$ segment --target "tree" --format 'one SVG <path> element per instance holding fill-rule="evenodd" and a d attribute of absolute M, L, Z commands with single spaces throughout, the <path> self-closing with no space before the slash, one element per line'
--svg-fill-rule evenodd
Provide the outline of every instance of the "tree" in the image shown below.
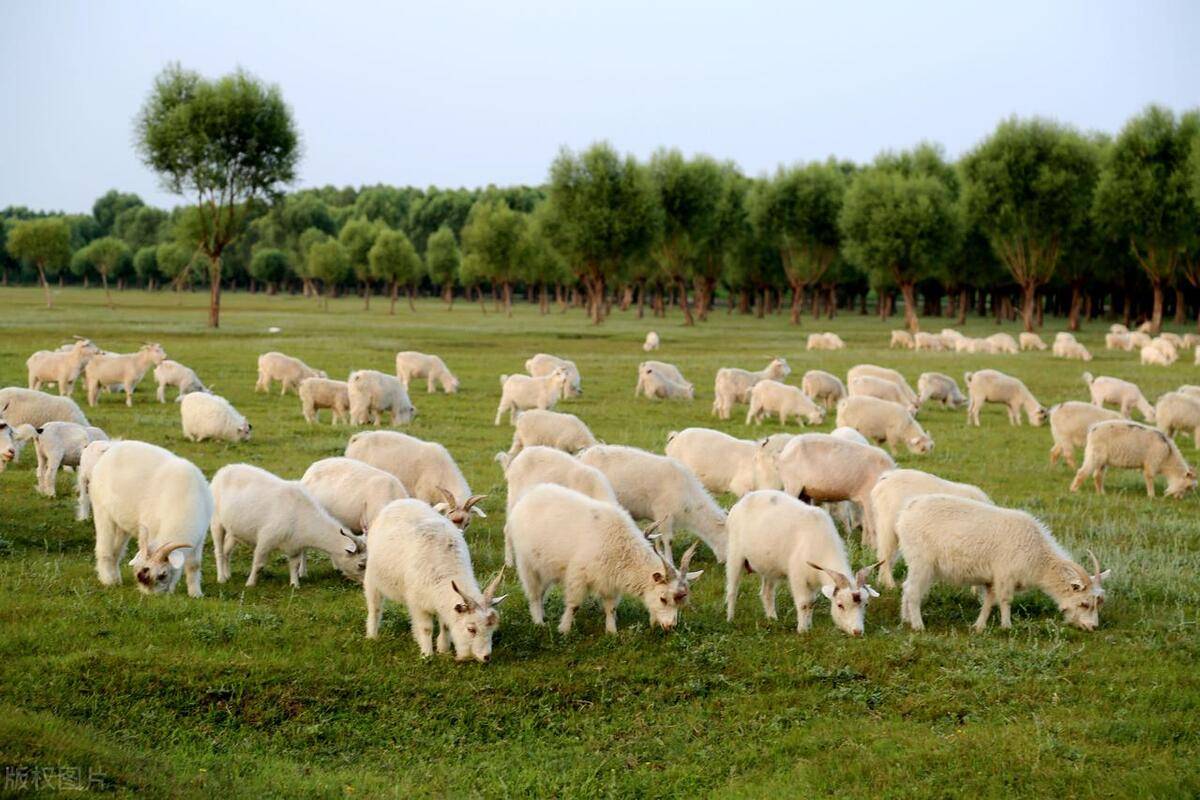
<path fill-rule="evenodd" d="M 321 281 L 325 289 L 323 308 L 328 311 L 328 299 L 333 296 L 338 286 L 350 273 L 351 269 L 348 257 L 344 248 L 336 239 L 328 238 L 312 245 L 308 250 L 306 259 L 310 276 Z"/>
<path fill-rule="evenodd" d="M 9 253 L 13 258 L 33 265 L 37 270 L 48 308 L 52 308 L 52 299 L 46 275 L 54 273 L 68 262 L 71 256 L 70 245 L 70 231 L 66 222 L 59 217 L 19 221 L 8 231 L 6 246 Z"/>
<path fill-rule="evenodd" d="M 95 238 L 112 234 L 118 217 L 125 211 L 142 206 L 143 202 L 137 194 L 120 192 L 113 188 L 96 200 L 93 206 L 92 215 L 98 227 Z"/>
<path fill-rule="evenodd" d="M 369 261 L 369 254 L 383 227 L 381 223 L 373 223 L 363 219 L 352 219 L 345 224 L 339 233 L 339 240 L 345 249 L 352 269 L 356 278 L 364 287 L 364 309 L 369 310 L 371 287 L 371 281 L 374 276 Z"/>
<path fill-rule="evenodd" d="M 268 294 L 274 294 L 279 283 L 287 278 L 290 266 L 287 254 L 280 249 L 267 247 L 255 250 L 250 263 L 249 272 L 252 277 L 266 285 Z"/>
<path fill-rule="evenodd" d="M 86 258 L 101 276 L 107 303 L 110 309 L 114 308 L 109 287 L 108 280 L 120 268 L 122 261 L 131 258 L 130 248 L 122 240 L 114 236 L 104 236 L 90 243 L 85 250 Z"/>
<path fill-rule="evenodd" d="M 701 244 L 708 239 L 715 224 L 723 177 L 720 165 L 711 158 L 699 157 L 688 162 L 678 150 L 658 150 L 652 157 L 648 167 L 658 209 L 657 219 L 660 224 L 653 251 L 666 280 L 678 286 L 685 327 L 693 324 L 693 317 L 687 294 L 687 280 L 693 273 L 694 262 L 699 256 Z"/>
<path fill-rule="evenodd" d="M 452 310 L 453 304 L 455 279 L 460 267 L 461 255 L 454 232 L 448 226 L 443 225 L 427 239 L 425 260 L 430 278 L 434 283 L 441 286 L 443 298 L 447 305 L 447 310 Z"/>
<path fill-rule="evenodd" d="M 1033 331 L 1035 298 L 1038 288 L 1052 279 L 1065 243 L 1084 223 L 1089 213 L 1098 173 L 1099 149 L 1074 129 L 1043 119 L 1020 120 L 1014 117 L 1000 123 L 996 131 L 962 159 L 961 167 L 965 185 L 964 200 L 968 216 L 982 227 L 997 255 L 1022 290 L 1022 314 L 1025 331 Z"/>
<path fill-rule="evenodd" d="M 954 255 L 959 235 L 959 220 L 955 210 L 955 194 L 952 186 L 953 172 L 941 159 L 935 148 L 923 144 L 915 150 L 897 155 L 885 154 L 877 158 L 873 166 L 858 174 L 847 190 L 840 218 L 844 252 L 848 259 L 881 278 L 892 281 L 900 289 L 904 299 L 906 324 L 914 333 L 918 328 L 914 285 Z"/>
<path fill-rule="evenodd" d="M 153 246 L 146 246 L 136 251 L 133 257 L 133 268 L 135 273 L 148 289 L 154 290 L 159 274 L 157 260 L 157 249 Z"/>
<path fill-rule="evenodd" d="M 168 220 L 169 214 L 161 209 L 143 205 L 139 205 L 120 212 L 112 229 L 112 234 L 125 242 L 133 252 L 145 247 L 154 246 L 160 242 L 162 229 Z"/>
<path fill-rule="evenodd" d="M 837 256 L 841 235 L 838 222 L 846 195 L 846 177 L 835 162 L 831 160 L 779 170 L 771 180 L 757 183 L 746 201 L 751 223 L 760 237 L 772 243 L 778 252 L 784 273 L 792 289 L 791 324 L 798 324 L 800 320 L 800 305 L 806 287 L 818 283 Z"/>
<path fill-rule="evenodd" d="M 412 288 L 422 277 L 422 262 L 409 238 L 402 231 L 383 229 L 376 238 L 368 256 L 371 274 L 374 278 L 386 282 L 390 287 L 390 304 L 389 313 L 394 315 L 399 285 L 403 285 L 409 288 L 409 300 L 410 310 L 415 310 L 412 298 Z"/>
<path fill-rule="evenodd" d="M 502 200 L 480 200 L 474 206 L 462 231 L 464 253 L 477 259 L 477 268 L 496 286 L 501 287 L 507 316 L 511 316 L 511 293 L 512 283 L 519 279 L 522 266 L 522 242 L 525 235 L 526 215 L 514 211 Z"/>
<path fill-rule="evenodd" d="M 548 205 L 544 200 L 531 213 L 525 226 L 519 247 L 520 273 L 527 286 L 531 296 L 534 286 L 539 287 L 539 313 L 546 314 L 549 310 L 549 302 L 547 292 L 547 284 L 559 284 L 565 280 L 569 272 L 565 261 L 554 246 L 548 230 Z"/>
<path fill-rule="evenodd" d="M 565 148 L 551 165 L 548 196 L 558 247 L 587 290 L 590 316 L 596 325 L 602 321 L 604 310 L 603 301 L 606 283 L 617 275 L 623 262 L 636 260 L 650 245 L 655 227 L 656 207 L 653 188 L 646 173 L 630 155 L 622 159 L 608 143 L 598 143 L 577 156 Z"/>
<path fill-rule="evenodd" d="M 202 235 L 196 243 L 209 261 L 211 288 L 209 326 L 219 327 L 222 253 L 241 233 L 251 202 L 276 195 L 281 185 L 293 182 L 299 157 L 299 139 L 291 114 L 277 86 L 267 86 L 242 70 L 213 81 L 173 64 L 159 75 L 136 120 L 137 149 L 144 162 L 161 175 L 164 186 L 174 194 L 194 196 Z"/>
<path fill-rule="evenodd" d="M 185 282 L 190 285 L 191 278 L 190 269 L 194 255 L 195 249 L 176 241 L 170 241 L 160 245 L 156 249 L 156 260 L 159 272 L 163 275 L 164 279 L 171 281 L 177 293 Z"/>
<path fill-rule="evenodd" d="M 1191 195 L 1187 164 L 1200 124 L 1200 115 L 1189 114 L 1178 120 L 1170 109 L 1151 105 L 1146 111 L 1130 120 L 1105 153 L 1092 211 L 1102 232 L 1129 247 L 1135 259 L 1150 280 L 1153 293 L 1151 325 L 1154 333 L 1160 331 L 1163 309 L 1163 288 L 1171 282 L 1196 221 L 1196 207 Z"/>
<path fill-rule="evenodd" d="M 702 321 L 706 319 L 713 302 L 716 286 L 728 270 L 728 260 L 736 247 L 743 228 L 747 223 L 746 198 L 748 183 L 732 162 L 720 165 L 721 176 L 717 191 L 717 199 L 711 224 L 698 244 L 693 265 L 693 272 L 697 296 L 698 316 Z"/>

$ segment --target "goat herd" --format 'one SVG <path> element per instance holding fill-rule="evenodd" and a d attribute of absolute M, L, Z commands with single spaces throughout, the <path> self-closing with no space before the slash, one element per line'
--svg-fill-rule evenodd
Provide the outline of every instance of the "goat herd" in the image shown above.
<path fill-rule="evenodd" d="M 765 615 L 776 619 L 775 588 L 786 579 L 796 607 L 798 631 L 808 630 L 818 593 L 828 598 L 833 622 L 848 634 L 862 636 L 867 603 L 879 594 L 867 581 L 876 567 L 881 587 L 894 589 L 893 568 L 901 553 L 907 562 L 900 617 L 916 631 L 922 628 L 921 602 L 934 580 L 979 588 L 982 606 L 974 628 L 982 630 L 996 604 L 1006 629 L 1017 589 L 1039 587 L 1057 603 L 1067 622 L 1088 631 L 1097 627 L 1107 573 L 1091 555 L 1090 572 L 1069 556 L 1040 521 L 1024 511 L 995 506 L 981 488 L 902 468 L 877 444 L 925 455 L 935 444 L 916 417 L 928 404 L 967 409 L 968 424 L 978 425 L 984 403 L 1005 405 L 1011 424 L 1051 422 L 1051 462 L 1085 451 L 1071 490 L 1092 475 L 1099 492 L 1107 467 L 1141 469 L 1152 497 L 1157 474 L 1168 478 L 1167 495 L 1180 497 L 1198 482 L 1172 437 L 1189 430 L 1200 448 L 1200 386 L 1184 386 L 1150 404 L 1135 383 L 1083 373 L 1092 402 L 1066 401 L 1047 410 L 1019 379 L 991 369 L 965 373 L 966 397 L 951 376 L 922 373 L 915 392 L 899 372 L 874 365 L 856 365 L 843 380 L 827 371 L 808 370 L 798 387 L 783 383 L 791 369 L 782 357 L 757 372 L 724 367 L 716 373 L 712 414 L 728 420 L 735 404 L 748 404 L 747 425 L 769 416 L 818 424 L 835 408 L 837 428 L 830 434 L 777 434 L 753 441 L 703 427 L 669 433 L 663 454 L 598 442 L 580 418 L 551 409 L 582 391 L 582 377 L 574 362 L 540 353 L 526 361 L 527 374 L 503 375 L 495 425 L 508 413 L 514 432 L 511 450 L 496 456 L 506 478 L 505 566 L 515 567 L 534 623 L 544 624 L 544 595 L 557 584 L 565 597 L 559 631 L 566 633 L 588 595 L 600 598 L 611 633 L 621 596 L 635 596 L 646 606 L 651 624 L 672 629 L 702 570 L 688 570 L 701 542 L 725 565 L 727 618 L 733 619 L 741 576 L 758 572 Z M 103 352 L 85 338 L 28 358 L 28 388 L 0 388 L 0 472 L 30 440 L 36 445 L 38 492 L 54 497 L 59 467 L 75 468 L 79 519 L 95 518 L 97 575 L 104 586 L 121 583 L 120 559 L 134 536 L 138 549 L 130 564 L 141 591 L 168 593 L 184 575 L 190 596 L 201 595 L 201 561 L 205 540 L 211 534 L 218 582 L 230 579 L 230 554 L 240 542 L 253 549 L 247 587 L 275 551 L 286 554 L 294 587 L 306 576 L 306 550 L 322 550 L 343 574 L 364 584 L 368 637 L 377 637 L 384 598 L 405 604 L 422 655 L 453 650 L 459 660 L 490 658 L 504 568 L 480 589 L 464 533 L 483 508 L 445 446 L 390 430 L 361 431 L 350 436 L 344 456 L 315 461 L 299 480 L 287 480 L 245 463 L 223 466 L 209 482 L 195 465 L 152 443 L 107 439 L 70 397 L 82 375 L 91 407 L 102 391 L 123 391 L 132 406 L 134 388 L 153 366 L 159 403 L 176 387 L 183 431 L 188 440 L 246 441 L 253 428 L 236 409 L 153 343 L 130 355 Z M 456 393 L 460 383 L 439 356 L 401 351 L 394 374 L 359 369 L 340 382 L 290 356 L 273 351 L 259 357 L 256 391 L 295 391 L 309 424 L 326 408 L 334 422 L 407 424 L 417 413 L 407 391 L 413 380 L 424 378 L 428 392 Z M 893 332 L 891 346 L 972 353 L 1018 352 L 1018 343 L 1006 334 L 973 340 L 949 329 L 940 334 Z M 1143 363 L 1170 364 L 1196 340 L 1113 327 L 1108 347 L 1141 352 Z M 694 387 L 672 363 L 648 360 L 639 365 L 635 397 L 694 400 Z M 857 526 L 879 561 L 854 571 L 834 519 L 848 532 Z M 1069 334 L 1058 335 L 1054 355 L 1090 360 L 1090 353 Z M 809 336 L 809 350 L 842 349 L 842 339 L 830 333 Z M 677 529 L 698 538 L 676 562 L 671 543 Z M 1021 334 L 1019 349 L 1045 349 L 1036 334 Z M 727 512 L 713 498 L 726 491 L 740 498 Z M 651 331 L 642 349 L 658 350 L 661 338 Z M 1157 428 L 1128 419 L 1134 409 Z M 40 390 L 53 382 L 58 397 Z M 634 520 L 653 521 L 644 532 Z"/>

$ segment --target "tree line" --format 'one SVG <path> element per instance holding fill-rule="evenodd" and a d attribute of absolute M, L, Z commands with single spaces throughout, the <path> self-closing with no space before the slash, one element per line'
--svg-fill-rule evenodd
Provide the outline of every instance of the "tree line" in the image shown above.
<path fill-rule="evenodd" d="M 616 307 L 661 315 L 677 307 L 686 325 L 705 320 L 720 302 L 729 313 L 830 316 L 847 309 L 900 314 L 914 331 L 923 315 L 965 317 L 971 312 L 1019 319 L 1032 331 L 1047 313 L 1065 316 L 1071 329 L 1102 313 L 1159 327 L 1170 311 L 1180 323 L 1200 309 L 1200 114 L 1150 106 L 1110 137 L 1040 118 L 1009 118 L 955 162 L 933 143 L 882 153 L 867 165 L 833 159 L 781 166 L 772 175 L 746 176 L 733 162 L 662 148 L 643 162 L 602 142 L 579 152 L 562 149 L 542 185 L 456 189 L 377 186 L 283 190 L 296 176 L 299 136 L 279 90 L 241 71 L 212 81 L 172 65 L 160 75 L 135 124 L 138 151 L 167 188 L 192 202 L 169 210 L 148 206 L 137 196 L 112 190 L 96 201 L 91 214 L 65 215 L 12 207 L 0 211 L 1 280 L 39 281 L 51 304 L 50 281 L 98 283 L 107 291 L 134 283 L 151 289 L 207 287 L 212 295 L 210 322 L 218 324 L 220 288 L 296 292 L 324 299 L 354 290 L 368 307 L 373 296 L 385 297 L 393 314 L 400 295 L 439 294 L 450 308 L 459 295 L 511 311 L 514 293 L 548 310 L 579 306 L 598 324 Z"/>

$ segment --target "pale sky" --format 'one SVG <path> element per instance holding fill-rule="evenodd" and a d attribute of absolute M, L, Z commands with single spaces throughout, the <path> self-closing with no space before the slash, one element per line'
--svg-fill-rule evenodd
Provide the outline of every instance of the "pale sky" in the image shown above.
<path fill-rule="evenodd" d="M 774 169 L 778 164 L 837 156 L 865 162 L 879 151 L 931 139 L 957 157 L 1009 114 L 1050 116 L 1086 129 L 1113 130 L 1151 101 L 1182 110 L 1200 105 L 1200 3 L 1194 0 L 945 2 L 536 2 L 330 2 L 66 0 L 0 0 L 0 207 L 16 204 L 81 212 L 110 187 L 133 192 L 164 207 L 181 201 L 163 192 L 132 150 L 132 121 L 156 73 L 170 60 L 213 77 L 239 66 L 282 87 L 305 141 L 298 186 L 373 184 L 467 186 L 542 182 L 559 147 L 582 148 L 601 138 L 643 158 L 663 144 L 734 160 L 750 175 Z"/>

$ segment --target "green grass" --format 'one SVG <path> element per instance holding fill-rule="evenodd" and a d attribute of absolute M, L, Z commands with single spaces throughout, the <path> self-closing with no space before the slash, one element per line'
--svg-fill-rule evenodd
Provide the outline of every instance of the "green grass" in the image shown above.
<path fill-rule="evenodd" d="M 834 629 L 822 604 L 809 635 L 796 635 L 791 601 L 781 596 L 779 623 L 763 621 L 755 581 L 745 580 L 736 624 L 723 621 L 722 570 L 703 549 L 697 559 L 706 570 L 679 630 L 669 635 L 649 630 L 639 604 L 622 603 L 619 635 L 606 637 L 599 605 L 588 603 L 569 637 L 532 626 L 514 576 L 491 665 L 419 659 L 402 608 L 388 605 L 379 641 L 365 641 L 362 592 L 318 558 L 301 589 L 291 590 L 281 557 L 250 591 L 242 587 L 250 557 L 238 550 L 231 583 L 217 585 L 211 555 L 205 559 L 204 599 L 144 597 L 130 584 L 104 590 L 93 576 L 91 525 L 73 521 L 72 477 L 62 474 L 56 501 L 35 496 L 32 452 L 0 476 L 0 765 L 69 765 L 104 776 L 95 786 L 119 795 L 223 797 L 305 796 L 948 797 L 1191 797 L 1200 793 L 1200 630 L 1200 499 L 1148 500 L 1138 474 L 1110 473 L 1107 496 L 1068 493 L 1069 470 L 1048 468 L 1049 428 L 1009 427 L 1002 409 L 988 407 L 981 430 L 964 426 L 965 412 L 930 410 L 922 418 L 938 444 L 930 457 L 900 455 L 899 462 L 981 485 L 998 502 L 1038 513 L 1073 553 L 1091 546 L 1114 573 L 1100 631 L 1090 634 L 1064 628 L 1051 601 L 1036 593 L 1018 596 L 1012 632 L 970 633 L 978 605 L 967 591 L 936 587 L 924 609 L 927 631 L 916 636 L 899 627 L 897 592 L 887 592 L 869 607 L 866 638 L 855 641 Z M 887 351 L 889 323 L 851 313 L 818 324 L 842 334 L 847 351 L 806 355 L 802 337 L 817 327 L 720 313 L 697 328 L 619 313 L 595 328 L 577 312 L 544 316 L 521 304 L 512 320 L 460 303 L 451 314 L 431 301 L 389 317 L 383 302 L 364 315 L 356 299 L 336 300 L 328 313 L 303 298 L 228 295 L 219 333 L 204 329 L 203 296 L 117 292 L 118 312 L 104 308 L 102 293 L 66 290 L 48 312 L 33 289 L 2 289 L 0 385 L 25 385 L 25 357 L 80 333 L 117 352 L 156 339 L 250 417 L 256 437 L 245 445 L 187 443 L 180 434 L 177 406 L 153 403 L 152 380 L 142 385 L 132 411 L 110 394 L 88 415 L 112 435 L 155 441 L 195 461 L 209 476 L 223 464 L 246 460 L 293 479 L 318 458 L 342 453 L 348 430 L 304 424 L 296 398 L 253 394 L 256 354 L 279 348 L 341 377 L 352 368 L 391 370 L 396 349 L 439 352 L 463 381 L 458 396 L 413 394 L 420 413 L 409 432 L 447 445 L 490 512 L 467 534 L 479 575 L 486 579 L 502 561 L 503 483 L 492 455 L 509 445 L 511 428 L 492 426 L 501 373 L 519 372 L 527 355 L 547 350 L 576 360 L 584 376 L 585 396 L 565 404 L 606 441 L 661 450 L 668 431 L 696 424 L 749 435 L 739 418 L 722 424 L 709 417 L 713 373 L 722 364 L 759 368 L 774 354 L 788 357 L 795 381 L 812 366 L 840 373 L 859 361 L 894 366 L 914 381 L 923 369 L 952 374 L 991 365 L 1023 378 L 1044 404 L 1085 397 L 1080 364 L 1039 355 L 964 356 Z M 678 364 L 699 389 L 695 403 L 656 403 L 631 397 L 642 338 L 651 326 L 663 335 L 661 358 Z M 1079 337 L 1097 354 L 1088 370 L 1136 380 L 1150 397 L 1200 377 L 1195 366 L 1141 367 L 1131 354 L 1105 352 L 1098 322 Z M 972 318 L 967 328 L 980 335 L 997 330 L 991 321 Z M 1194 463 L 1198 453 L 1181 437 L 1182 452 Z M 854 542 L 851 561 L 866 560 Z"/>

